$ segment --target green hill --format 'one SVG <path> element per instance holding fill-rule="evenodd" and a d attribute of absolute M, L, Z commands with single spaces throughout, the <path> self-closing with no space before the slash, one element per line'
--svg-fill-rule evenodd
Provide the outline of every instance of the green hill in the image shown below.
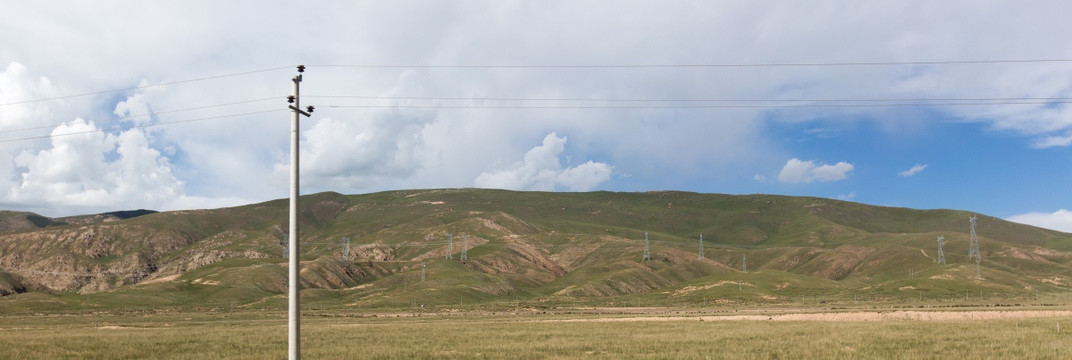
<path fill-rule="evenodd" d="M 678 192 L 618 193 L 557 193 L 464 189 L 390 191 L 365 195 L 315 194 L 302 197 L 301 230 L 303 299 L 310 306 L 358 308 L 529 302 L 607 305 L 749 302 L 786 303 L 809 297 L 893 299 L 913 298 L 950 299 L 981 291 L 1015 299 L 1072 290 L 1072 235 L 978 215 L 977 231 L 983 256 L 976 279 L 976 264 L 968 258 L 968 212 L 880 207 L 820 198 L 761 195 L 742 196 Z M 0 292 L 8 303 L 61 308 L 80 306 L 91 308 L 197 306 L 281 307 L 285 303 L 286 267 L 282 244 L 286 230 L 288 201 L 276 201 L 224 209 L 153 213 L 139 210 L 136 217 L 76 217 L 59 220 L 23 213 L 0 213 L 8 227 L 0 229 Z M 938 235 L 944 236 L 946 264 L 936 264 Z M 650 238 L 650 260 L 643 261 L 645 232 Z M 452 255 L 447 259 L 447 233 L 453 234 Z M 700 259 L 698 237 L 703 233 L 704 257 Z M 468 259 L 461 262 L 463 235 Z M 348 257 L 343 238 L 350 240 Z"/>

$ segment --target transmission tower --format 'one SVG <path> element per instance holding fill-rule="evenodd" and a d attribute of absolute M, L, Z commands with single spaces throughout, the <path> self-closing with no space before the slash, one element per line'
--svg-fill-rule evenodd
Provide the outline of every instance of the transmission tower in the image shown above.
<path fill-rule="evenodd" d="M 704 258 L 703 242 L 703 238 L 702 233 L 700 233 L 699 238 L 699 243 L 698 260 L 703 260 Z"/>
<path fill-rule="evenodd" d="M 446 259 L 452 259 L 452 250 L 453 252 L 452 246 L 453 248 L 452 239 L 452 235 L 451 233 L 447 233 L 448 242 L 447 247 L 446 255 L 445 256 Z"/>
<path fill-rule="evenodd" d="M 284 233 L 283 238 L 281 244 L 283 248 L 283 258 L 285 259 L 289 259 L 289 235 Z"/>
<path fill-rule="evenodd" d="M 645 233 L 644 250 L 643 252 L 642 261 L 649 261 L 650 259 L 650 251 L 648 234 L 646 231 Z"/>
<path fill-rule="evenodd" d="M 344 246 L 343 257 L 342 255 L 343 260 L 348 260 L 350 255 L 350 238 L 346 237 L 343 238 Z"/>
<path fill-rule="evenodd" d="M 421 281 L 424 282 L 426 278 L 426 263 L 424 262 L 422 262 L 421 267 L 422 265 Z"/>
<path fill-rule="evenodd" d="M 463 261 L 467 260 L 467 241 L 468 235 L 463 233 L 462 238 L 462 248 L 460 260 Z"/>
<path fill-rule="evenodd" d="M 747 254 L 745 253 L 743 254 L 742 255 L 742 270 L 743 272 L 747 272 Z"/>
<path fill-rule="evenodd" d="M 976 278 L 981 280 L 980 265 L 981 259 L 981 255 L 975 229 L 976 225 L 976 217 L 972 216 L 969 220 L 970 224 L 970 238 L 969 255 L 969 259 L 974 259 L 977 264 Z"/>
<path fill-rule="evenodd" d="M 937 239 L 938 246 L 937 259 L 937 263 L 940 264 L 946 264 L 946 260 L 944 254 L 944 236 L 938 236 Z"/>

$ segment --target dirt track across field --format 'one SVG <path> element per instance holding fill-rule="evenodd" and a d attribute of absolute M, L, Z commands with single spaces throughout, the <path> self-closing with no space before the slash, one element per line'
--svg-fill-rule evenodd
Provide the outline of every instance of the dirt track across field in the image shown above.
<path fill-rule="evenodd" d="M 760 314 L 709 316 L 650 316 L 567 319 L 540 320 L 550 322 L 630 322 L 653 321 L 845 321 L 849 322 L 856 321 L 955 321 L 1063 317 L 1072 316 L 1072 310 L 1037 310 L 1003 311 L 863 311 L 777 314 L 764 315 Z"/>

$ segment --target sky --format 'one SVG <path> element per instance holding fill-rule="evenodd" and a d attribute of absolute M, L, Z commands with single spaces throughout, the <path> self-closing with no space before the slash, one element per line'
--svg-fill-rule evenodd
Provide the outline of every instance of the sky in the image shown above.
<path fill-rule="evenodd" d="M 1072 233 L 1072 54 L 1070 1 L 416 1 L 279 2 L 275 1 L 1 1 L 7 15 L 0 25 L 0 208 L 59 216 L 131 209 L 175 210 L 232 206 L 288 197 L 291 115 L 286 102 L 299 64 L 305 64 L 299 102 L 316 108 L 300 127 L 301 193 L 328 191 L 353 194 L 402 189 L 471 187 L 547 191 L 633 191 L 677 190 L 707 193 L 817 196 L 885 206 L 966 210 Z"/>

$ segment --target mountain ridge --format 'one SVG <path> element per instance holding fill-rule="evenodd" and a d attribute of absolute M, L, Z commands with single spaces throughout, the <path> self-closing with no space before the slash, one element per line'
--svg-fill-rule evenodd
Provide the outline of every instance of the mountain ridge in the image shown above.
<path fill-rule="evenodd" d="M 557 193 L 472 189 L 427 189 L 348 195 L 330 192 L 302 196 L 302 281 L 307 293 L 350 304 L 399 305 L 408 297 L 461 298 L 479 302 L 513 294 L 533 298 L 575 298 L 662 297 L 684 301 L 700 296 L 718 297 L 728 291 L 725 282 L 748 274 L 753 291 L 746 296 L 757 301 L 781 301 L 803 291 L 850 292 L 866 289 L 894 297 L 908 287 L 949 295 L 965 288 L 984 288 L 1012 293 L 1068 289 L 1072 278 L 1072 235 L 962 211 L 881 207 L 824 198 L 765 195 L 700 194 L 680 191 Z M 285 261 L 281 256 L 289 203 L 282 199 L 229 208 L 147 213 L 121 220 L 57 224 L 0 234 L 0 294 L 39 293 L 105 298 L 114 293 L 171 294 L 210 292 L 209 299 L 230 298 L 253 304 L 278 297 L 285 290 Z M 984 280 L 974 279 L 975 266 L 967 261 L 967 218 L 978 215 L 978 232 L 984 254 Z M 937 235 L 945 235 L 947 265 L 934 264 Z M 652 261 L 642 261 L 644 233 L 649 233 Z M 446 233 L 454 233 L 452 259 L 447 259 Z M 460 263 L 462 234 L 467 235 L 467 261 Z M 704 258 L 697 255 L 699 233 L 704 233 Z M 898 276 L 919 271 L 922 278 L 902 279 Z M 418 281 L 417 274 L 434 275 L 435 281 Z M 351 238 L 348 258 L 342 238 Z M 746 255 L 749 273 L 741 272 Z"/>

